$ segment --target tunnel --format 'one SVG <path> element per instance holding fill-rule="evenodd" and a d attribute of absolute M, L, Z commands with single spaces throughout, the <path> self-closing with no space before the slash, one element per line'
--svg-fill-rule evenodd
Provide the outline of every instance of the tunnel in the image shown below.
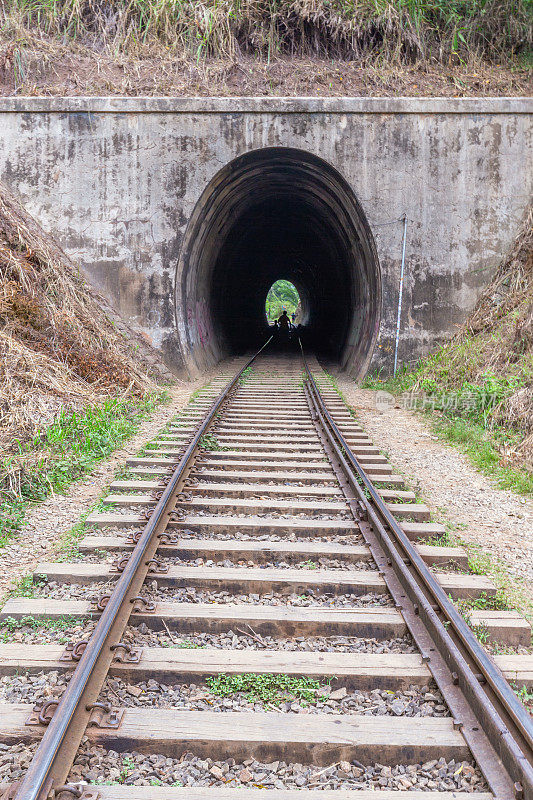
<path fill-rule="evenodd" d="M 185 362 L 192 371 L 206 370 L 228 355 L 249 352 L 261 345 L 269 335 L 264 303 L 272 283 L 281 278 L 295 285 L 301 300 L 302 337 L 306 348 L 358 378 L 367 370 L 379 329 L 381 305 L 381 275 L 373 236 L 361 206 L 347 181 L 327 162 L 308 152 L 287 148 L 266 148 L 241 155 L 221 169 L 205 188 L 189 220 L 179 259 L 176 283 L 176 317 Z"/>

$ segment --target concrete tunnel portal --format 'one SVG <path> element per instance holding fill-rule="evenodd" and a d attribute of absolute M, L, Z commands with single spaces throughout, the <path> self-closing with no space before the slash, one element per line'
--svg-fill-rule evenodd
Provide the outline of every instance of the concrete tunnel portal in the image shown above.
<path fill-rule="evenodd" d="M 381 275 L 374 240 L 364 213 L 348 182 L 330 164 L 307 152 L 290 148 L 266 148 L 241 155 L 220 170 L 210 182 L 197 202 L 187 228 L 177 268 L 176 293 L 176 312 L 184 359 L 192 372 L 209 368 L 228 355 L 250 351 L 263 344 L 268 335 L 264 303 L 270 286 L 281 277 L 293 283 L 300 296 L 305 347 L 345 368 L 355 377 L 366 373 L 378 333 L 381 309 Z"/>

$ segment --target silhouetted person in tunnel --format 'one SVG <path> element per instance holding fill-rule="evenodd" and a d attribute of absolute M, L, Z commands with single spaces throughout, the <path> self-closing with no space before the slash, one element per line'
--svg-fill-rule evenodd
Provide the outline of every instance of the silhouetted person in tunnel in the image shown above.
<path fill-rule="evenodd" d="M 289 329 L 289 318 L 286 310 L 284 309 L 281 315 L 278 319 L 278 324 L 279 328 L 282 333 L 287 334 Z"/>
<path fill-rule="evenodd" d="M 286 310 L 284 309 L 282 313 L 276 322 L 276 331 L 277 335 L 276 337 L 278 345 L 284 347 L 287 345 L 289 338 L 290 321 Z"/>

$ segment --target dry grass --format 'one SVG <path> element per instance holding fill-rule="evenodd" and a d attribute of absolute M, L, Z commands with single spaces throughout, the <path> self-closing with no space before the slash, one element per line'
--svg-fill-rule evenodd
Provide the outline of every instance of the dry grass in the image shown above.
<path fill-rule="evenodd" d="M 303 0 L 5 0 L 0 5 L 0 94 L 211 95 L 320 95 L 327 96 L 400 94 L 418 96 L 526 95 L 530 93 L 532 25 L 525 0 Z"/>
<path fill-rule="evenodd" d="M 6 454 L 17 450 L 16 441 L 28 442 L 43 425 L 49 424 L 62 409 L 77 408 L 100 401 L 108 395 L 139 396 L 157 387 L 132 337 L 123 336 L 105 311 L 105 302 L 88 287 L 76 268 L 54 242 L 0 184 L 0 446 Z"/>
<path fill-rule="evenodd" d="M 58 37 L 83 40 L 99 50 L 134 52 L 144 44 L 157 41 L 176 53 L 188 52 L 199 58 L 214 56 L 235 59 L 245 54 L 270 58 L 278 54 L 323 56 L 329 58 L 385 57 L 387 61 L 411 62 L 417 59 L 447 61 L 450 56 L 462 58 L 474 52 L 494 62 L 500 62 L 518 54 L 532 44 L 531 21 L 526 0 L 375 0 L 204 0 L 3 0 L 4 28 L 20 31 L 20 27 L 35 28 Z"/>
<path fill-rule="evenodd" d="M 533 207 L 530 206 L 511 252 L 502 262 L 466 323 L 456 336 L 435 355 L 429 358 L 421 371 L 420 387 L 428 380 L 434 380 L 445 390 L 460 389 L 464 382 L 501 392 L 501 398 L 491 413 L 491 424 L 516 431 L 521 435 L 513 455 L 533 470 Z"/>

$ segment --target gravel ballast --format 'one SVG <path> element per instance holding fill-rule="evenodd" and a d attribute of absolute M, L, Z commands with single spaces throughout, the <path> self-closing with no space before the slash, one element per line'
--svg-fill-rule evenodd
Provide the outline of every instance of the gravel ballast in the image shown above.
<path fill-rule="evenodd" d="M 317 693 L 315 701 L 306 701 L 282 692 L 278 703 L 248 698 L 244 692 L 238 692 L 228 697 L 222 697 L 210 690 L 206 684 L 163 684 L 152 679 L 133 684 L 129 684 L 114 676 L 105 681 L 99 700 L 123 707 L 174 708 L 182 710 L 228 713 L 246 711 L 276 711 L 280 713 L 322 714 L 362 714 L 368 716 L 424 717 L 433 716 L 443 717 L 450 715 L 438 690 L 412 686 L 402 692 L 393 692 L 384 690 L 360 691 L 348 691 L 342 686 L 332 688 L 323 684 Z M 31 675 L 11 675 L 0 678 L 0 703 L 27 703 L 32 705 L 52 699 L 59 699 L 69 681 L 70 674 L 53 671 Z"/>
<path fill-rule="evenodd" d="M 125 785 L 136 786 L 164 785 L 169 786 L 219 786 L 289 789 L 379 789 L 453 791 L 467 792 L 488 790 L 480 771 L 470 762 L 447 761 L 443 758 L 422 764 L 408 764 L 391 767 L 378 764 L 366 765 L 356 762 L 340 761 L 326 768 L 280 761 L 262 763 L 250 758 L 240 763 L 231 758 L 221 761 L 200 758 L 188 752 L 179 760 L 156 754 L 146 755 L 135 752 L 119 753 L 99 747 L 90 748 L 85 744 L 79 752 L 69 778 L 73 781 L 84 779 L 88 782 L 95 783 L 120 779 Z"/>
<path fill-rule="evenodd" d="M 279 592 L 239 594 L 235 594 L 225 591 L 216 592 L 192 587 L 176 588 L 159 587 L 156 581 L 151 581 L 143 590 L 143 594 L 151 600 L 168 602 L 211 603 L 230 605 L 246 603 L 256 605 L 310 607 L 315 606 L 336 608 L 341 607 L 366 607 L 370 606 L 393 607 L 393 601 L 389 595 L 370 592 L 362 595 L 348 594 L 333 595 L 308 589 L 305 594 L 283 594 Z M 63 600 L 72 599 L 91 600 L 112 590 L 114 583 L 93 583 L 89 585 L 71 584 L 61 584 L 52 581 L 41 586 L 38 593 L 40 596 Z"/>
<path fill-rule="evenodd" d="M 246 632 L 245 625 L 242 631 L 237 629 L 218 634 L 196 632 L 183 634 L 177 632 L 157 631 L 150 629 L 144 622 L 138 626 L 129 628 L 124 635 L 128 641 L 134 641 L 136 645 L 150 647 L 180 647 L 184 648 L 205 647 L 212 647 L 220 649 L 249 650 L 276 650 L 314 652 L 351 652 L 386 653 L 413 653 L 418 652 L 413 640 L 408 636 L 384 640 L 369 638 L 343 636 L 321 637 L 316 636 L 283 638 L 262 635 L 258 636 L 254 631 Z"/>

